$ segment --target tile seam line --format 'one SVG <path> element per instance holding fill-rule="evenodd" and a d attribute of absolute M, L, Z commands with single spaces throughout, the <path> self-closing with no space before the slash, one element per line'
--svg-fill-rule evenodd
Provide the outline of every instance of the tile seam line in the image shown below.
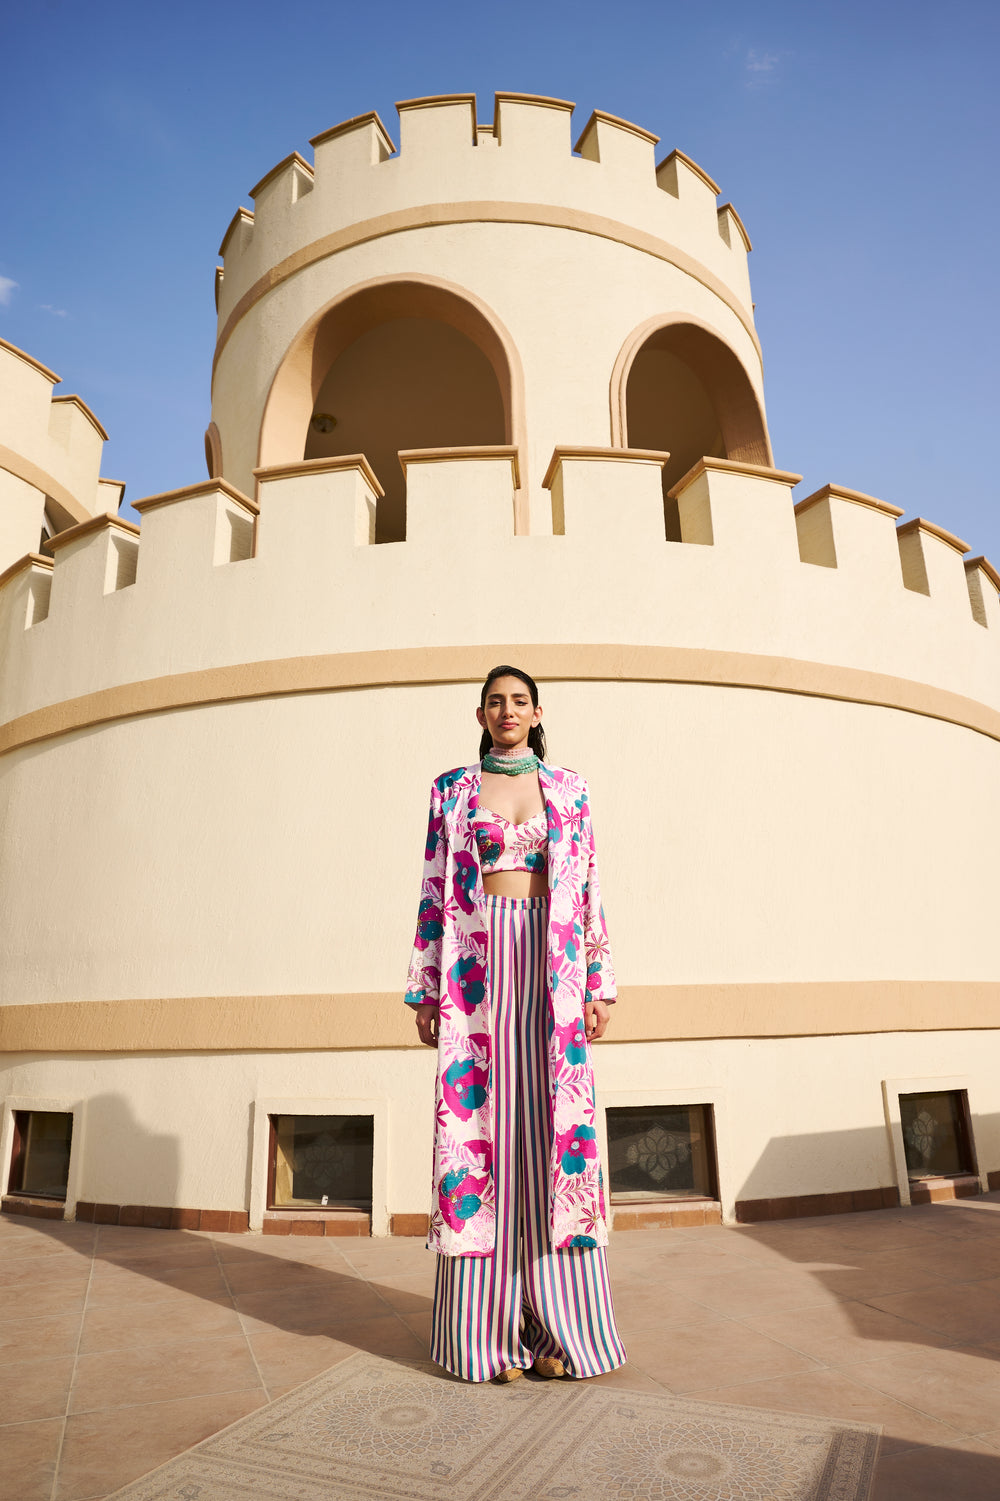
<path fill-rule="evenodd" d="M 59 1489 L 60 1475 L 67 1430 L 72 1407 L 72 1400 L 76 1385 L 84 1329 L 93 1279 L 98 1240 L 95 1235 L 88 1254 L 89 1264 L 87 1283 L 82 1307 L 80 1311 L 79 1324 L 70 1380 L 67 1390 L 61 1430 L 56 1452 L 50 1496 L 50 1501 L 56 1501 Z"/>
<path fill-rule="evenodd" d="M 924 1420 L 928 1419 L 951 1429 L 959 1437 L 970 1438 L 975 1436 L 957 1428 L 944 1419 L 923 1409 L 918 1408 L 898 1397 L 862 1382 L 853 1383 L 878 1397 L 907 1409 Z M 692 1400 L 698 1397 L 698 1392 L 711 1392 L 738 1391 L 740 1386 L 763 1385 L 812 1374 L 806 1371 L 754 1379 L 750 1381 L 726 1386 L 703 1387 L 676 1394 Z M 775 1412 L 793 1416 L 810 1417 L 833 1424 L 840 1422 L 863 1422 L 867 1420 L 822 1413 L 802 1413 L 795 1409 L 777 1408 L 761 1408 L 747 1407 L 751 1411 L 768 1413 Z M 831 1367 L 817 1367 L 821 1370 L 838 1370 Z M 887 1418 L 882 1425 L 884 1431 L 888 1423 Z M 918 1443 L 913 1447 L 921 1447 Z"/>
<path fill-rule="evenodd" d="M 968 1431 L 960 1429 L 937 1413 L 916 1407 L 913 1403 L 880 1388 L 874 1387 L 859 1379 L 854 1382 L 866 1390 L 906 1408 L 922 1418 L 927 1419 L 952 1429 L 955 1433 L 964 1438 L 974 1438 L 974 1434 Z M 879 1365 L 883 1362 L 872 1362 Z M 885 1357 L 889 1359 L 894 1357 Z"/>
<path fill-rule="evenodd" d="M 244 1322 L 244 1316 L 237 1304 L 236 1297 L 231 1285 L 219 1252 L 219 1246 L 215 1239 L 210 1239 L 215 1263 L 223 1282 L 230 1300 L 230 1304 L 238 1319 L 241 1336 L 249 1354 L 267 1404 L 270 1405 L 273 1399 L 270 1390 L 265 1380 Z"/>
<path fill-rule="evenodd" d="M 208 1401 L 218 1397 L 251 1393 L 259 1393 L 260 1388 L 256 1386 L 239 1386 L 223 1388 L 207 1392 L 191 1392 L 185 1395 L 163 1398 L 145 1402 L 115 1403 L 81 1409 L 70 1414 L 71 1417 L 81 1417 L 112 1412 L 133 1411 L 162 1406 L 176 1401 L 197 1400 Z M 179 1452 L 185 1454 L 206 1440 L 199 1440 L 194 1444 Z M 149 1471 L 134 1478 L 137 1480 L 143 1479 L 154 1471 Z M 216 1435 L 211 1434 L 206 1437 L 210 1439 Z M 224 1428 L 232 1425 L 225 1423 Z M 237 1418 L 234 1422 L 243 1421 Z M 125 1482 L 130 1485 L 136 1482 Z"/>

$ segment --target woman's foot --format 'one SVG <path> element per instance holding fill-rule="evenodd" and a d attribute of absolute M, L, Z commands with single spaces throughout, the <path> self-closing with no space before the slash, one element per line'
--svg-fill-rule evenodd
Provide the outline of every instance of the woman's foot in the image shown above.
<path fill-rule="evenodd" d="M 561 1360 L 552 1356 L 537 1356 L 533 1363 L 533 1370 L 537 1375 L 549 1379 L 556 1379 L 565 1376 L 565 1366 Z"/>
<path fill-rule="evenodd" d="M 507 1368 L 499 1372 L 493 1379 L 497 1384 L 506 1384 L 522 1377 L 524 1371 L 520 1368 Z"/>

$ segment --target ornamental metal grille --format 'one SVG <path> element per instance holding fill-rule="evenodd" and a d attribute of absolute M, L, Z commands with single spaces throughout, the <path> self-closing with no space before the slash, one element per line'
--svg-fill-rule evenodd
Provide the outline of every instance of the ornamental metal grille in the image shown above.
<path fill-rule="evenodd" d="M 899 1096 L 901 1121 L 907 1172 L 910 1179 L 940 1176 L 955 1176 L 974 1172 L 965 1091 L 956 1090 L 925 1093 Z"/>
<path fill-rule="evenodd" d="M 686 1197 L 715 1197 L 715 1176 L 710 1106 L 675 1106 L 622 1107 L 607 1109 L 610 1192 L 614 1200 Z"/>

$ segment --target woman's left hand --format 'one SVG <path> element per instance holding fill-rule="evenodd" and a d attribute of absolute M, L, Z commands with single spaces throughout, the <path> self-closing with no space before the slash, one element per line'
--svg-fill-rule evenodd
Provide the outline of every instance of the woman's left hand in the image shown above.
<path fill-rule="evenodd" d="M 604 1034 L 610 1018 L 609 1008 L 603 1000 L 587 1001 L 584 1006 L 585 1020 L 585 1027 L 588 1040 L 593 1041 L 600 1039 Z"/>

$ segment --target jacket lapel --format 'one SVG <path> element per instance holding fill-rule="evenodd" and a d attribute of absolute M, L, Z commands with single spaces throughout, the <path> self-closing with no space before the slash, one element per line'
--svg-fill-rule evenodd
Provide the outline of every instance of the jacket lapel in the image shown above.
<path fill-rule="evenodd" d="M 538 774 L 547 816 L 548 864 L 550 895 L 558 886 L 565 873 L 568 860 L 568 827 L 571 804 L 567 792 L 545 764 L 540 762 Z"/>

